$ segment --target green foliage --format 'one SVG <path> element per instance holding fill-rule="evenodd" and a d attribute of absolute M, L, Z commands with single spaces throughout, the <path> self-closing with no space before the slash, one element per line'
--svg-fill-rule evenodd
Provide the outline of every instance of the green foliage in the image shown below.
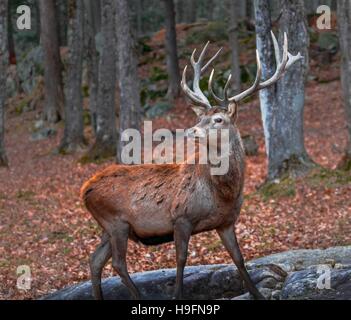
<path fill-rule="evenodd" d="M 23 113 L 25 109 L 28 106 L 29 100 L 26 98 L 22 100 L 16 105 L 15 110 L 16 114 L 20 115 L 21 114 Z"/>
<path fill-rule="evenodd" d="M 151 46 L 147 44 L 147 41 L 151 38 L 147 37 L 143 37 L 138 39 L 138 50 L 141 55 L 146 54 L 153 51 Z"/>
<path fill-rule="evenodd" d="M 146 112 L 146 116 L 151 119 L 162 115 L 164 114 L 171 109 L 172 105 L 170 105 L 168 101 L 160 101 L 151 106 L 152 105 L 147 104 L 144 107 L 144 108 Z"/>
<path fill-rule="evenodd" d="M 328 50 L 334 50 L 339 47 L 339 42 L 338 37 L 336 33 L 326 32 L 321 32 L 318 37 L 317 44 L 321 49 Z"/>
<path fill-rule="evenodd" d="M 267 201 L 272 198 L 291 197 L 295 196 L 296 192 L 295 186 L 295 180 L 290 178 L 283 178 L 279 183 L 275 182 L 268 182 L 266 183 L 260 188 L 259 193 L 262 197 L 264 201 Z"/>
<path fill-rule="evenodd" d="M 32 191 L 28 190 L 20 190 L 16 193 L 16 197 L 19 199 L 28 200 L 32 199 L 35 195 L 36 194 Z"/>
<path fill-rule="evenodd" d="M 91 124 L 91 115 L 89 111 L 90 110 L 84 109 L 83 112 L 83 121 L 84 125 L 86 125 L 87 126 Z"/>
<path fill-rule="evenodd" d="M 319 168 L 314 170 L 308 175 L 307 180 L 309 184 L 315 187 L 322 186 L 328 188 L 334 188 L 342 185 L 346 185 L 351 183 L 351 172 L 349 171 L 337 170 L 332 170 L 324 168 Z"/>
<path fill-rule="evenodd" d="M 83 97 L 85 98 L 89 97 L 90 93 L 89 92 L 89 86 L 90 85 L 87 84 L 83 85 L 82 89 Z"/>
<path fill-rule="evenodd" d="M 156 66 L 154 67 L 153 67 L 151 71 L 150 80 L 151 82 L 155 82 L 163 80 L 167 80 L 168 78 L 167 72 L 163 69 Z"/>
<path fill-rule="evenodd" d="M 227 41 L 228 37 L 227 24 L 223 21 L 213 21 L 204 26 L 198 27 L 191 30 L 188 34 L 185 40 L 186 45 L 195 44 L 202 44 L 208 41 L 214 42 L 223 41 Z"/>
<path fill-rule="evenodd" d="M 151 70 L 150 77 L 141 81 L 141 104 L 147 106 L 150 100 L 151 102 L 160 98 L 164 98 L 167 92 L 167 82 L 168 76 L 165 70 L 156 66 Z"/>

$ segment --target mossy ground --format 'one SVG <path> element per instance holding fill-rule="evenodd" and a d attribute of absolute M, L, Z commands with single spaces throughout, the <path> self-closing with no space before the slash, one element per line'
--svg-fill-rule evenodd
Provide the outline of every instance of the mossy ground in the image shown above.
<path fill-rule="evenodd" d="M 294 197 L 296 194 L 296 190 L 297 184 L 305 183 L 309 186 L 313 188 L 324 187 L 322 188 L 333 189 L 344 185 L 351 184 L 351 170 L 333 170 L 319 167 L 314 169 L 308 174 L 305 177 L 296 179 L 286 177 L 282 179 L 278 182 L 268 182 L 264 184 L 259 188 L 258 193 L 263 199 L 265 201 L 272 199 L 278 199 L 284 197 Z"/>

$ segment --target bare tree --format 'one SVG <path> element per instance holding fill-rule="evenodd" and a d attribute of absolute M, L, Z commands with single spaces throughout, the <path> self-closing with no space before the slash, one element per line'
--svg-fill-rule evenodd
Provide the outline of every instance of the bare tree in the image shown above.
<path fill-rule="evenodd" d="M 83 122 L 82 85 L 83 42 L 84 10 L 83 0 L 69 0 L 68 5 L 69 24 L 68 29 L 68 35 L 69 55 L 68 59 L 66 87 L 65 122 L 64 135 L 59 148 L 61 153 L 70 153 L 76 151 L 76 149 L 84 145 L 85 143 L 83 131 L 84 127 Z"/>
<path fill-rule="evenodd" d="M 186 17 L 186 22 L 189 23 L 193 23 L 196 21 L 197 11 L 198 0 L 192 0 L 186 2 L 186 13 L 185 11 Z"/>
<path fill-rule="evenodd" d="M 61 63 L 56 15 L 55 12 L 55 4 L 54 0 L 39 0 L 41 23 L 41 41 L 44 52 L 44 87 L 45 101 L 44 118 L 48 121 L 52 123 L 59 121 L 63 114 L 64 98 L 62 79 L 62 65 Z"/>
<path fill-rule="evenodd" d="M 101 0 L 101 25 L 102 47 L 99 64 L 98 81 L 98 97 L 96 113 L 96 139 L 94 144 L 88 153 L 90 159 L 104 158 L 116 155 L 117 145 L 116 119 L 115 112 L 115 100 L 116 78 L 116 61 L 115 20 L 115 0 Z"/>
<path fill-rule="evenodd" d="M 337 15 L 339 38 L 340 45 L 341 51 L 341 79 L 343 91 L 347 125 L 348 133 L 349 134 L 347 147 L 345 151 L 344 157 L 339 165 L 340 168 L 351 170 L 351 37 L 350 39 L 351 31 L 351 2 L 348 0 L 340 0 L 337 4 Z"/>
<path fill-rule="evenodd" d="M 118 67 L 118 79 L 120 91 L 120 103 L 119 124 L 120 136 L 123 131 L 128 128 L 132 128 L 139 129 L 141 117 L 140 92 L 140 88 L 138 74 L 138 65 L 136 44 L 132 29 L 128 4 L 128 0 L 116 0 L 117 49 L 118 53 L 117 63 Z M 120 161 L 120 152 L 123 145 L 121 141 L 118 145 L 117 161 Z"/>
<path fill-rule="evenodd" d="M 96 115 L 98 103 L 98 88 L 99 66 L 99 54 L 97 48 L 96 38 L 97 34 L 101 31 L 101 2 L 92 0 L 85 0 L 84 5 L 85 5 L 86 21 L 85 27 L 86 43 L 87 50 L 86 51 L 87 67 L 89 87 L 89 105 L 90 115 L 92 127 L 95 133 L 97 128 L 96 121 L 97 115 Z"/>
<path fill-rule="evenodd" d="M 260 91 L 261 110 L 265 135 L 266 150 L 268 157 L 268 180 L 276 179 L 285 175 L 296 176 L 306 172 L 313 164 L 306 152 L 304 145 L 303 122 L 304 99 L 305 91 L 304 87 L 308 68 L 308 50 L 309 40 L 305 17 L 303 0 L 283 0 L 282 5 L 282 15 L 280 19 L 280 41 L 285 31 L 289 37 L 289 51 L 295 54 L 300 52 L 303 57 L 274 87 Z M 257 35 L 256 41 L 258 50 L 262 58 L 262 73 L 264 79 L 271 76 L 275 69 L 273 45 L 270 37 L 271 27 L 271 20 L 269 4 L 269 0 L 255 0 L 256 31 Z"/>
<path fill-rule="evenodd" d="M 237 92 L 240 91 L 241 76 L 239 56 L 239 43 L 238 39 L 239 27 L 238 22 L 239 16 L 240 0 L 230 0 L 230 5 L 229 9 L 230 13 L 229 38 L 231 50 L 231 69 L 233 82 L 233 90 Z"/>
<path fill-rule="evenodd" d="M 184 22 L 185 10 L 185 0 L 173 0 L 175 1 L 176 17 L 176 21 L 177 23 L 181 23 Z"/>
<path fill-rule="evenodd" d="M 178 57 L 177 48 L 177 40 L 175 19 L 175 15 L 174 4 L 173 0 L 163 0 L 165 8 L 165 14 L 166 36 L 165 42 L 167 59 L 168 81 L 168 92 L 167 94 L 168 98 L 172 100 L 178 96 L 180 91 L 180 73 Z"/>
<path fill-rule="evenodd" d="M 8 8 L 8 0 L 2 0 L 0 3 L 0 166 L 7 166 L 8 162 L 5 150 L 4 139 L 4 133 L 5 129 L 4 124 L 5 111 L 6 91 L 6 78 L 8 62 L 9 59 L 8 54 L 8 22 L 7 20 L 8 16 L 7 12 Z"/>

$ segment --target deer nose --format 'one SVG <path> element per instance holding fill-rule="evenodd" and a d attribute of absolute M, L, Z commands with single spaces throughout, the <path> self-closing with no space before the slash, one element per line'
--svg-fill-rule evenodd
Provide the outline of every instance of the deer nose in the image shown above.
<path fill-rule="evenodd" d="M 196 127 L 192 127 L 192 128 L 187 129 L 186 134 L 188 137 L 196 137 L 201 138 L 205 136 L 204 130 L 201 128 Z"/>

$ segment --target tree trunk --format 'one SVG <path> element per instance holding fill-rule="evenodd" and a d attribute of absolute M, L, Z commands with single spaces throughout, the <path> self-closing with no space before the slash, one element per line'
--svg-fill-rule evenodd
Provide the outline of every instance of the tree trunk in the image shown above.
<path fill-rule="evenodd" d="M 186 22 L 189 23 L 194 23 L 196 20 L 197 11 L 197 7 L 198 1 L 196 0 L 190 0 L 192 1 L 187 1 L 186 8 Z"/>
<path fill-rule="evenodd" d="M 67 31 L 68 19 L 67 8 L 67 4 L 66 0 L 56 0 L 56 11 L 57 29 L 59 41 L 59 46 L 66 46 L 67 44 Z"/>
<path fill-rule="evenodd" d="M 8 53 L 8 16 L 7 12 L 8 8 L 8 0 L 2 0 L 0 3 L 0 166 L 7 166 L 8 162 L 5 150 L 4 137 L 5 130 L 4 121 L 5 113 L 6 91 L 6 80 L 7 68 L 9 60 Z"/>
<path fill-rule="evenodd" d="M 120 94 L 120 111 L 119 115 L 120 133 L 120 138 L 125 129 L 130 128 L 139 129 L 140 127 L 141 114 L 140 95 L 140 90 L 138 74 L 138 64 L 136 43 L 133 35 L 129 12 L 128 1 L 126 0 L 116 0 L 117 42 L 118 57 L 117 59 Z M 117 161 L 121 162 L 120 155 L 124 143 L 120 142 L 118 145 Z"/>
<path fill-rule="evenodd" d="M 241 77 L 240 64 L 239 55 L 240 57 L 239 48 L 238 34 L 239 32 L 238 25 L 240 2 L 240 0 L 230 0 L 230 9 L 229 7 L 230 15 L 229 38 L 231 50 L 231 63 L 232 83 L 232 87 L 235 92 L 239 92 L 241 87 Z"/>
<path fill-rule="evenodd" d="M 44 117 L 48 122 L 53 123 L 59 121 L 63 113 L 64 97 L 62 85 L 62 73 L 61 75 L 62 67 L 61 62 L 56 18 L 55 11 L 55 5 L 54 0 L 40 0 L 39 5 L 40 5 L 41 27 L 41 40 L 44 52 L 44 88 L 45 102 Z"/>
<path fill-rule="evenodd" d="M 137 0 L 136 2 L 136 6 L 137 24 L 137 31 L 138 37 L 142 37 L 145 32 L 145 31 L 143 28 L 143 9 L 144 5 L 143 4 L 143 0 Z"/>
<path fill-rule="evenodd" d="M 185 16 L 184 7 L 184 0 L 173 0 L 175 1 L 176 17 L 176 23 L 180 23 L 184 22 L 184 14 Z"/>
<path fill-rule="evenodd" d="M 68 27 L 68 38 L 69 54 L 67 66 L 67 76 L 65 92 L 66 92 L 65 117 L 65 122 L 64 135 L 59 149 L 61 153 L 72 153 L 85 144 L 83 129 L 84 129 L 83 122 L 82 85 L 83 44 L 84 24 L 84 9 L 83 0 L 69 0 L 68 5 L 69 26 Z"/>
<path fill-rule="evenodd" d="M 100 56 L 98 80 L 99 85 L 98 90 L 98 100 L 96 112 L 96 139 L 94 144 L 87 154 L 88 158 L 92 160 L 114 156 L 116 155 L 117 145 L 116 119 L 115 112 L 116 71 L 116 55 L 115 26 L 115 0 L 102 0 L 101 23 L 102 47 L 102 51 Z"/>
<path fill-rule="evenodd" d="M 91 122 L 92 128 L 96 134 L 97 123 L 96 125 L 97 118 L 98 94 L 99 61 L 99 55 L 96 44 L 96 38 L 97 34 L 101 31 L 101 1 L 85 0 L 86 22 L 85 34 L 87 38 L 86 43 L 87 48 L 86 52 L 87 66 L 88 77 L 89 87 L 89 106 Z"/>
<path fill-rule="evenodd" d="M 268 158 L 268 180 L 273 180 L 288 175 L 294 177 L 305 173 L 313 164 L 306 153 L 304 145 L 303 124 L 304 96 L 305 92 L 304 88 L 308 67 L 308 49 L 309 41 L 303 6 L 303 0 L 282 0 L 283 14 L 280 20 L 280 40 L 282 40 L 283 32 L 287 32 L 289 46 L 289 50 L 293 55 L 300 51 L 305 60 L 294 65 L 284 76 L 281 80 L 272 87 L 260 91 L 261 110 L 265 135 L 266 150 Z M 262 78 L 266 79 L 272 76 L 276 68 L 270 32 L 271 28 L 271 20 L 269 4 L 269 0 L 255 0 L 256 31 L 257 35 L 256 40 L 262 63 Z"/>
<path fill-rule="evenodd" d="M 344 169 L 351 170 L 351 37 L 350 39 L 351 31 L 351 2 L 348 0 L 340 0 L 337 4 L 337 14 L 338 28 L 339 38 L 341 53 L 341 80 L 343 92 L 345 109 L 347 126 L 348 132 L 348 142 L 343 159 L 339 165 L 339 168 Z"/>
<path fill-rule="evenodd" d="M 173 0 L 163 0 L 165 8 L 165 17 L 166 33 L 166 37 L 165 42 L 167 59 L 168 81 L 168 91 L 167 95 L 170 100 L 172 100 L 178 96 L 180 91 L 180 73 L 178 57 L 177 48 L 177 41 L 175 21 L 175 15 L 174 4 Z"/>
<path fill-rule="evenodd" d="M 10 64 L 16 64 L 16 56 L 14 40 L 13 35 L 12 17 L 10 8 L 8 8 L 8 31 L 8 49 Z"/>

